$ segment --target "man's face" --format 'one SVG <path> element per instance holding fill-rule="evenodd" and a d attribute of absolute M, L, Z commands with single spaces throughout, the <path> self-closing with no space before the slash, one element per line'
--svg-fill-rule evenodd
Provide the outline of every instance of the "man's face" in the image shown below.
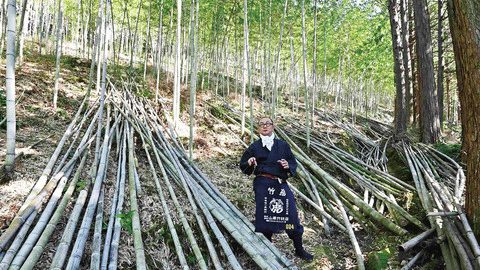
<path fill-rule="evenodd" d="M 258 133 L 264 136 L 269 136 L 273 133 L 274 127 L 272 120 L 269 118 L 261 118 L 258 123 Z"/>

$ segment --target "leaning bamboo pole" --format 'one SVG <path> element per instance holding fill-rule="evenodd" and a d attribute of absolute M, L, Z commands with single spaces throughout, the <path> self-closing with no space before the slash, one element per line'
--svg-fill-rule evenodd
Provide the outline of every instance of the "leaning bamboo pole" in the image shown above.
<path fill-rule="evenodd" d="M 42 184 L 42 186 L 38 192 L 34 191 L 36 184 L 32 190 L 31 194 L 36 193 L 30 197 L 32 198 L 27 197 L 27 198 L 21 209 L 17 214 L 10 224 L 6 231 L 0 236 L 0 250 L 4 250 L 20 228 L 30 215 L 30 214 L 39 209 L 41 202 L 45 196 L 49 196 L 53 189 L 61 178 L 66 170 L 68 170 L 75 163 L 89 143 L 90 142 L 84 141 L 84 143 L 79 146 L 72 158 L 63 166 L 61 170 L 57 173 L 47 182 Z M 51 172 L 53 165 L 51 167 L 48 164 L 45 171 Z M 53 159 L 57 159 L 61 150 L 60 148 L 58 155 Z M 49 177 L 46 173 L 44 177 Z M 44 181 L 39 179 L 37 182 Z"/>
<path fill-rule="evenodd" d="M 33 200 L 38 193 L 42 190 L 46 183 L 50 174 L 51 173 L 56 162 L 66 142 L 72 135 L 74 130 L 74 126 L 75 126 L 80 116 L 82 111 L 87 103 L 89 95 L 86 95 L 83 100 L 75 115 L 70 123 L 67 127 L 65 132 L 56 147 L 54 151 L 42 173 L 39 179 L 34 186 L 19 211 L 21 211 L 26 208 L 31 200 Z M 0 250 L 3 249 L 2 241 L 2 237 L 0 237 Z"/>
<path fill-rule="evenodd" d="M 140 137 L 142 137 L 142 141 L 144 145 L 144 149 L 151 169 L 152 175 L 154 179 L 158 194 L 160 198 L 164 212 L 166 221 L 170 231 L 175 247 L 178 258 L 181 265 L 183 269 L 189 269 L 182 247 L 180 243 L 179 237 L 174 225 L 170 212 L 170 210 L 166 201 L 165 195 L 159 180 L 153 163 L 148 149 L 149 148 L 145 143 L 144 135 Z M 155 146 L 152 150 L 157 158 L 157 163 L 158 161 L 161 166 L 161 162 L 158 157 L 158 153 L 155 153 L 156 149 Z M 162 173 L 164 178 L 168 177 L 162 166 Z"/>
<path fill-rule="evenodd" d="M 50 266 L 50 270 L 59 270 L 64 268 L 63 266 L 67 257 L 69 248 L 74 235 L 77 224 L 80 218 L 80 215 L 87 199 L 88 193 L 88 185 L 86 185 L 83 190 L 81 190 L 77 198 L 76 202 L 72 211 L 68 222 L 65 228 L 61 239 L 58 245 Z"/>
<path fill-rule="evenodd" d="M 54 192 L 48 202 L 40 217 L 37 221 L 32 231 L 28 236 L 18 253 L 15 259 L 9 269 L 18 269 L 21 265 L 26 256 L 30 251 L 36 241 L 47 224 L 57 205 L 57 203 L 60 198 L 69 176 L 74 169 L 70 169 L 57 185 Z M 17 241 L 17 243 L 21 243 L 21 241 Z"/>
<path fill-rule="evenodd" d="M 125 184 L 126 178 L 127 143 L 126 128 L 127 124 L 127 120 L 124 120 L 123 127 L 123 134 L 122 138 L 121 149 L 119 153 L 118 172 L 120 180 L 119 181 L 118 199 L 116 207 L 116 212 L 117 214 L 121 212 L 123 208 Z M 121 229 L 120 217 L 118 215 L 114 215 L 115 219 L 113 227 L 112 235 L 112 239 L 110 245 L 106 245 L 109 250 L 109 254 L 104 254 L 102 260 L 102 269 L 108 266 L 108 270 L 113 270 L 117 269 L 117 265 L 119 244 L 120 239 Z M 106 239 L 107 241 L 108 233 Z M 105 247 L 104 251 L 107 249 Z"/>
<path fill-rule="evenodd" d="M 84 216 L 80 230 L 78 234 L 74 245 L 73 250 L 70 256 L 66 269 L 75 269 L 79 267 L 80 263 L 83 253 L 88 234 L 93 218 L 93 217 L 100 193 L 101 187 L 104 179 L 107 166 L 108 159 L 108 155 L 112 141 L 112 135 L 115 130 L 115 126 L 119 123 L 119 119 L 117 119 L 110 130 L 105 130 L 104 141 L 103 139 L 102 149 L 100 157 L 100 161 L 96 175 L 93 188 L 90 197 Z M 111 120 L 107 119 L 107 123 Z"/>
<path fill-rule="evenodd" d="M 137 200 L 135 180 L 135 170 L 134 153 L 133 136 L 134 130 L 129 128 L 128 123 L 126 126 L 126 134 L 128 137 L 127 141 L 128 149 L 128 167 L 129 189 L 130 206 L 132 213 L 132 228 L 134 240 L 135 252 L 137 269 L 146 269 L 147 265 L 146 265 L 144 248 L 141 233 L 140 215 Z"/>
<path fill-rule="evenodd" d="M 148 129 L 144 124 L 139 123 L 131 123 L 137 132 L 141 134 L 148 134 L 149 129 L 154 130 L 156 137 L 151 141 L 147 140 L 156 156 L 165 167 L 166 172 L 173 178 L 180 187 L 185 186 L 182 182 L 182 176 L 185 181 L 186 185 L 199 205 L 205 204 L 207 198 L 211 203 L 219 205 L 209 210 L 213 216 L 225 226 L 231 229 L 229 232 L 236 239 L 246 239 L 247 241 L 238 241 L 243 244 L 244 248 L 250 251 L 252 258 L 265 269 L 283 269 L 285 265 L 289 268 L 296 268 L 283 256 L 277 253 L 272 257 L 269 252 L 277 249 L 270 248 L 273 247 L 263 235 L 260 237 L 253 232 L 253 225 L 249 222 L 245 222 L 247 219 L 236 215 L 238 209 L 231 207 L 232 211 L 224 212 L 219 212 L 230 208 L 231 203 L 227 203 L 225 197 L 216 195 L 221 193 L 216 189 L 212 189 L 213 185 L 204 181 L 204 176 L 196 172 L 197 169 L 192 168 L 184 151 L 176 139 L 173 139 L 176 148 L 171 147 L 162 135 L 165 130 L 159 130 L 158 116 L 146 106 L 147 110 L 143 110 L 143 103 L 141 108 L 133 108 L 129 111 L 134 112 L 129 117 L 131 122 L 134 122 L 142 118 L 142 121 L 150 121 Z M 275 262 L 271 263 L 267 263 L 268 258 L 275 258 Z M 240 233 L 245 230 L 250 231 L 250 234 Z M 138 115 L 148 115 L 148 117 L 139 117 Z M 234 223 L 241 227 L 235 229 Z M 174 134 L 172 138 L 176 138 Z M 243 235 L 248 235 L 247 238 Z M 131 119 L 138 119 L 133 121 Z M 195 184 L 197 180 L 199 183 Z M 178 150 L 177 147 L 182 150 Z M 209 225 L 213 224 L 209 222 Z M 267 248 L 266 250 L 264 244 Z"/>
<path fill-rule="evenodd" d="M 403 143 L 403 151 L 415 181 L 419 195 L 433 227 L 436 228 L 438 238 L 447 240 L 440 243 L 443 256 L 448 269 L 455 269 L 459 265 L 464 269 L 473 269 L 480 266 L 480 249 L 478 243 L 473 235 L 468 232 L 471 230 L 468 223 L 463 221 L 462 215 L 463 211 L 459 201 L 458 194 L 464 191 L 457 189 L 461 187 L 459 178 L 462 177 L 463 172 L 460 166 L 456 162 L 440 153 L 428 147 L 420 145 L 420 147 L 407 145 Z M 433 210 L 438 210 L 438 212 L 433 212 Z"/>
<path fill-rule="evenodd" d="M 312 172 L 325 181 L 329 183 L 333 187 L 343 196 L 347 197 L 366 214 L 396 234 L 403 235 L 408 232 L 394 223 L 379 213 L 355 195 L 355 193 L 349 188 L 342 184 L 325 171 L 308 157 L 282 130 L 277 128 L 277 133 L 279 133 L 291 146 L 296 158 L 305 165 L 310 168 Z"/>
<path fill-rule="evenodd" d="M 117 211 L 120 202 L 119 198 L 123 192 L 124 186 L 120 186 L 121 182 L 121 174 L 122 154 L 122 150 L 124 146 L 125 133 L 120 133 L 123 128 L 116 128 L 117 148 L 117 171 L 115 185 L 115 189 L 111 203 L 111 207 L 109 217 L 102 254 L 100 268 L 103 270 L 107 268 L 108 264 L 108 259 L 110 251 L 112 241 L 112 237 L 114 225 L 116 218 L 115 218 L 119 211 Z"/>
<path fill-rule="evenodd" d="M 23 252 L 21 249 L 17 255 L 18 259 L 16 258 L 12 263 L 11 267 L 18 266 L 22 270 L 33 269 L 35 265 L 44 251 L 46 245 L 49 239 L 54 232 L 56 227 L 70 200 L 74 192 L 81 173 L 85 164 L 87 156 L 87 152 L 85 152 L 72 180 L 69 186 L 62 199 L 41 235 L 36 243 L 32 240 L 31 246 L 29 246 L 28 238 L 24 245 L 25 249 Z M 31 235 L 35 235 L 32 230 Z M 31 251 L 27 249 L 31 249 Z"/>
<path fill-rule="evenodd" d="M 364 270 L 365 268 L 363 255 L 357 240 L 348 216 L 343 205 L 340 200 L 331 186 L 329 186 L 330 189 L 332 193 L 333 197 L 337 204 L 342 214 L 342 217 L 349 236 L 351 242 L 354 249 L 355 254 L 357 261 L 357 265 L 359 270 Z"/>
<path fill-rule="evenodd" d="M 103 214 L 104 208 L 104 187 L 100 194 L 99 200 L 97 206 L 96 212 L 97 212 L 95 220 L 94 232 L 92 244 L 92 249 L 91 258 L 90 269 L 100 269 L 101 258 L 100 256 L 102 237 L 103 218 L 104 212 Z"/>

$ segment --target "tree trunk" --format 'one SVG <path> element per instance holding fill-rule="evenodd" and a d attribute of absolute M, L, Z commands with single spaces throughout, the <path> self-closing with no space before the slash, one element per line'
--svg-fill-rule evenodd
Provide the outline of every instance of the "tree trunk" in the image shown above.
<path fill-rule="evenodd" d="M 407 10 L 409 26 L 408 28 L 409 34 L 409 42 L 408 40 L 409 48 L 410 63 L 411 73 L 411 84 L 412 88 L 411 93 L 411 98 L 409 101 L 408 105 L 411 111 L 410 118 L 409 122 L 413 124 L 414 126 L 418 126 L 419 118 L 419 105 L 418 99 L 419 101 L 418 88 L 418 69 L 416 65 L 417 58 L 416 55 L 416 39 L 414 22 L 413 13 L 413 6 L 410 0 L 407 0 Z"/>
<path fill-rule="evenodd" d="M 472 223 L 474 232 L 478 238 L 480 234 L 480 143 L 479 145 L 480 137 L 480 70 L 479 66 L 480 60 L 480 16 L 478 12 L 480 9 L 480 2 L 473 0 L 448 0 L 449 19 L 455 57 L 458 90 L 461 107 L 461 116 L 463 135 L 463 149 L 466 153 L 467 174 L 465 206 L 467 215 Z"/>
<path fill-rule="evenodd" d="M 434 143 L 439 140 L 440 132 L 440 128 L 438 108 L 438 102 L 436 94 L 434 73 L 432 44 L 429 20 L 429 16 L 427 8 L 426 0 L 417 0 L 413 2 L 415 26 L 417 41 L 417 59 L 419 74 L 419 81 L 420 101 L 420 117 L 422 142 L 427 143 Z"/>
<path fill-rule="evenodd" d="M 245 103 L 246 87 L 249 87 L 250 111 L 250 118 L 251 122 L 250 131 L 250 142 L 252 143 L 254 139 L 253 130 L 253 98 L 251 85 L 250 78 L 250 69 L 249 46 L 249 40 L 248 17 L 248 11 L 247 0 L 244 0 L 244 41 L 243 74 L 242 100 L 242 113 L 241 134 L 243 135 L 245 127 Z"/>
<path fill-rule="evenodd" d="M 62 8 L 61 4 L 62 0 L 59 0 L 58 8 L 57 29 L 56 50 L 56 64 L 55 81 L 54 88 L 53 103 L 53 107 L 55 111 L 57 108 L 58 90 L 59 86 L 58 85 L 60 68 L 61 50 L 61 42 L 63 34 L 62 33 Z"/>
<path fill-rule="evenodd" d="M 39 54 L 42 54 L 42 47 L 44 32 L 44 0 L 42 0 L 40 8 L 40 14 L 39 18 L 40 22 L 39 22 L 37 31 L 38 37 L 38 46 Z"/>
<path fill-rule="evenodd" d="M 148 53 L 150 37 L 150 21 L 151 9 L 151 5 L 149 2 L 149 6 L 147 20 L 147 26 L 146 41 L 146 45 L 144 59 L 145 57 L 144 62 L 143 78 L 144 80 L 146 79 L 146 75 L 148 62 L 149 53 Z"/>
<path fill-rule="evenodd" d="M 444 87 L 443 83 L 444 77 L 444 72 L 443 49 L 443 18 L 442 14 L 443 8 L 443 4 L 444 0 L 438 0 L 438 26 L 437 30 L 438 48 L 438 59 L 437 63 L 438 67 L 437 78 L 437 86 L 438 102 L 439 114 L 440 128 L 442 128 L 444 119 L 443 115 L 444 107 Z"/>
<path fill-rule="evenodd" d="M 130 54 L 130 68 L 133 68 L 134 62 L 134 53 L 138 39 L 137 32 L 138 34 L 138 25 L 140 12 L 142 5 L 143 0 L 141 0 L 138 7 L 136 20 L 135 27 L 135 31 L 134 36 L 131 47 Z"/>
<path fill-rule="evenodd" d="M 314 128 L 314 123 L 315 123 L 314 119 L 315 109 L 316 98 L 317 84 L 317 74 L 316 70 L 317 64 L 317 0 L 315 0 L 314 2 L 313 0 L 314 10 L 314 19 L 313 32 L 314 30 L 313 37 L 313 53 L 312 74 L 312 85 L 311 106 L 311 127 Z"/>
<path fill-rule="evenodd" d="M 401 15 L 400 10 L 401 0 L 389 0 L 388 10 L 389 10 L 390 23 L 392 39 L 392 44 L 394 60 L 394 74 L 396 91 L 395 104 L 395 135 L 398 139 L 404 137 L 407 129 L 407 118 L 408 120 L 406 97 L 405 78 L 403 56 L 403 47 L 408 45 L 406 44 L 402 44 L 402 39 L 401 24 Z"/>
<path fill-rule="evenodd" d="M 27 7 L 27 0 L 25 0 L 23 1 L 21 17 L 19 25 L 19 29 L 17 37 L 18 40 L 17 41 L 16 50 L 18 54 L 18 64 L 21 65 L 22 65 L 23 61 L 23 31 L 24 27 L 25 15 Z"/>
<path fill-rule="evenodd" d="M 411 72 L 410 35 L 410 31 L 408 23 L 408 0 L 400 0 L 400 12 L 402 39 L 402 51 L 404 72 L 405 86 L 405 92 L 406 120 L 408 126 L 411 113 L 411 98 L 412 100 L 411 87 L 412 79 Z"/>
<path fill-rule="evenodd" d="M 180 82 L 181 76 L 181 26 L 182 2 L 182 0 L 177 0 L 177 28 L 176 32 L 175 61 L 174 87 L 173 106 L 173 117 L 174 125 L 177 126 L 180 116 L 180 104 L 181 86 Z"/>
<path fill-rule="evenodd" d="M 159 20 L 158 33 L 156 57 L 156 62 L 157 60 L 156 67 L 156 83 L 155 100 L 156 105 L 158 102 L 158 96 L 159 84 L 161 68 L 161 64 L 163 57 L 162 58 L 163 38 L 163 0 L 161 0 L 160 7 L 160 13 Z"/>
<path fill-rule="evenodd" d="M 282 17 L 280 30 L 279 43 L 277 50 L 276 62 L 275 67 L 275 73 L 274 82 L 272 90 L 272 102 L 271 113 L 272 119 L 275 119 L 275 114 L 277 103 L 277 97 L 278 93 L 277 86 L 277 82 L 279 70 L 280 54 L 282 46 L 282 39 L 284 27 L 285 18 L 287 13 L 288 4 L 288 0 L 285 0 L 283 16 Z"/>
<path fill-rule="evenodd" d="M 302 16 L 302 37 L 303 59 L 303 78 L 304 82 L 305 100 L 305 104 L 306 126 L 306 139 L 307 149 L 309 149 L 310 145 L 310 122 L 309 118 L 310 114 L 309 105 L 309 94 L 307 82 L 307 59 L 306 50 L 307 46 L 306 41 L 305 16 L 305 0 L 302 0 L 301 8 Z"/>
<path fill-rule="evenodd" d="M 5 175 L 7 179 L 12 178 L 14 171 L 16 126 L 15 103 L 15 43 L 16 11 L 16 0 L 8 0 L 7 9 L 7 29 L 8 31 L 6 35 L 7 44 L 6 59 L 6 95 L 7 123 L 6 146 Z"/>
<path fill-rule="evenodd" d="M 190 112 L 189 141 L 189 157 L 191 162 L 193 159 L 193 148 L 194 126 L 195 102 L 194 102 L 196 94 L 196 59 L 195 48 L 196 50 L 195 41 L 195 27 L 194 20 L 195 0 L 191 0 L 190 13 L 190 50 L 191 48 L 190 57 L 191 70 L 190 93 L 190 107 L 189 114 Z M 198 13 L 197 16 L 198 18 Z"/>

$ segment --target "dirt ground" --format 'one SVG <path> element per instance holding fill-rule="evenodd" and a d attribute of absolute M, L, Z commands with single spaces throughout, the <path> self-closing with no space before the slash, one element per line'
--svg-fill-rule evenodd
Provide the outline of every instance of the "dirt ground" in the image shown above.
<path fill-rule="evenodd" d="M 68 58 L 64 60 L 61 76 L 59 98 L 59 108 L 55 113 L 51 103 L 52 98 L 54 61 L 46 56 L 30 56 L 17 74 L 17 92 L 20 100 L 17 106 L 17 149 L 27 148 L 42 139 L 37 145 L 25 152 L 25 156 L 18 161 L 15 170 L 15 178 L 7 184 L 0 185 L 0 233 L 3 233 L 19 209 L 30 190 L 41 174 L 71 118 L 80 104 L 85 89 L 89 63 L 75 58 Z M 244 147 L 237 136 L 233 134 L 208 113 L 208 103 L 213 102 L 213 98 L 201 91 L 197 96 L 199 107 L 196 120 L 195 145 L 194 160 L 226 197 L 244 213 L 252 222 L 254 218 L 254 200 L 252 186 L 252 178 L 241 174 L 238 165 Z M 293 246 L 286 234 L 274 235 L 273 243 L 302 269 L 354 269 L 356 265 L 354 253 L 347 235 L 334 228 L 330 236 L 326 236 L 321 222 L 313 209 L 297 197 L 300 216 L 305 229 L 304 243 L 307 249 L 316 255 L 312 263 L 306 263 L 293 256 Z M 148 265 L 153 268 L 164 269 L 178 269 L 179 265 L 169 237 L 163 209 L 144 151 L 138 148 L 136 153 L 139 163 L 138 173 L 141 181 L 140 206 L 143 240 Z M 391 245 L 399 240 L 387 234 L 380 237 L 374 232 L 368 232 L 358 227 L 357 235 L 362 251 L 366 253 L 384 248 L 383 244 Z M 43 269 L 48 267 L 74 204 L 72 199 L 36 268 Z M 135 254 L 132 235 L 122 229 L 118 264 L 120 269 L 130 269 L 135 267 Z M 105 215 L 104 220 L 108 220 L 110 214 L 111 198 L 115 188 L 117 169 L 117 162 L 111 162 L 105 182 Z M 232 239 L 228 239 L 244 269 L 258 269 L 253 262 Z M 186 133 L 188 135 L 187 115 L 185 111 L 182 117 L 184 124 L 178 129 L 182 142 L 187 145 Z M 89 269 L 90 241 L 89 239 L 82 263 L 82 269 Z M 0 150 L 5 151 L 5 128 L 1 127 Z M 110 160 L 117 160 L 117 150 L 114 146 L 110 153 Z M 172 218 L 177 225 L 180 221 L 177 213 L 173 211 Z M 185 197 L 178 197 L 181 206 L 188 204 Z M 239 134 L 238 126 L 228 125 L 229 129 Z M 126 195 L 123 209 L 129 209 L 129 200 Z M 167 208 L 175 210 L 175 205 L 169 199 Z M 161 87 L 165 90 L 170 89 L 171 83 L 164 83 Z M 5 153 L 0 151 L 0 164 L 4 162 Z M 190 211 L 184 212 L 190 220 L 194 218 Z M 81 179 L 89 179 L 85 171 Z M 162 183 L 162 189 L 167 193 L 167 187 Z M 187 246 L 185 235 L 180 235 Z M 168 96 L 168 91 L 162 91 L 163 94 Z M 379 244 L 379 237 L 385 242 Z M 294 178 L 291 183 L 298 184 Z M 3 84 L 5 78 L 0 78 Z M 142 144 L 137 139 L 137 145 Z M 398 266 L 392 265 L 392 270 Z M 89 161 L 86 168 L 90 167 Z"/>

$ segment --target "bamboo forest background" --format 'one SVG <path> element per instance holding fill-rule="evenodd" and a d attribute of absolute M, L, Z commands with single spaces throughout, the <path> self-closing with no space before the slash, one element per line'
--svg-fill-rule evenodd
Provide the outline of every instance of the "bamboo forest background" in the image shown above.
<path fill-rule="evenodd" d="M 254 139 L 255 117 L 270 115 L 275 124 L 275 135 L 288 142 L 299 164 L 298 176 L 289 180 L 308 228 L 305 239 L 315 253 L 317 263 L 323 263 L 327 245 L 337 258 L 331 260 L 337 269 L 363 268 L 386 249 L 393 267 L 412 267 L 424 257 L 434 269 L 477 269 L 480 265 L 480 250 L 476 238 L 480 232 L 479 192 L 480 146 L 478 141 L 480 36 L 479 29 L 478 1 L 447 0 L 334 0 L 153 0 L 1 0 L 0 62 L 5 62 L 5 93 L 0 91 L 0 128 L 6 122 L 5 155 L 5 164 L 0 169 L 0 185 L 0 245 L 0 269 L 32 269 L 52 262 L 52 269 L 77 269 L 91 259 L 92 269 L 99 269 L 102 233 L 106 232 L 101 267 L 134 268 L 133 255 L 138 269 L 159 267 L 205 269 L 215 267 L 282 269 L 305 266 L 310 262 L 290 261 L 285 241 L 273 243 L 254 231 L 252 181 L 238 170 L 238 157 Z M 75 229 L 89 192 L 88 203 L 70 257 L 66 259 Z M 56 253 L 44 255 L 50 236 L 57 239 L 68 219 Z M 130 213 L 122 210 L 127 180 L 128 193 Z M 75 207 L 68 216 L 71 196 L 80 190 Z M 108 229 L 104 229 L 104 205 L 110 209 Z M 210 239 L 214 235 L 223 252 L 219 260 L 216 247 Z M 64 187 L 72 173 L 76 174 L 65 192 Z M 95 225 L 92 244 L 86 240 Z M 50 200 L 44 210 L 40 210 L 47 196 Z M 34 229 L 29 229 L 40 212 Z M 27 152 L 38 146 L 34 155 Z M 162 185 L 170 196 L 164 197 Z M 129 219 L 130 226 L 119 223 Z M 62 201 L 55 207 L 63 191 Z"/>
<path fill-rule="evenodd" d="M 380 1 L 317 1 L 315 5 L 308 1 L 305 9 L 307 73 L 308 84 L 313 87 L 313 76 L 317 77 L 314 92 L 320 105 L 322 101 L 333 101 L 337 106 L 357 110 L 379 108 L 374 104 L 381 104 L 387 108 L 392 108 L 394 92 L 392 47 L 387 5 Z M 251 1 L 248 7 L 248 22 L 251 75 L 252 83 L 267 102 L 271 99 L 271 92 L 276 79 L 281 94 L 292 98 L 304 93 L 302 79 L 302 28 L 300 2 L 288 3 L 286 18 L 283 17 L 284 1 Z M 110 40 L 110 64 L 133 61 L 138 72 L 153 72 L 157 64 L 167 70 L 174 71 L 177 14 L 176 5 L 172 0 L 149 1 L 113 1 L 108 34 L 113 36 Z M 198 20 L 195 24 L 198 42 L 196 49 L 200 74 L 198 82 L 205 88 L 211 88 L 223 96 L 232 91 L 240 91 L 233 78 L 241 81 L 243 42 L 243 4 L 238 1 L 198 1 Z M 98 7 L 98 1 L 63 1 L 60 7 L 63 13 L 63 45 L 65 53 L 86 57 L 90 57 L 93 46 Z M 50 53 L 55 51 L 55 38 L 57 33 L 59 1 L 24 1 L 26 6 L 18 9 L 19 14 L 25 13 L 24 26 L 18 39 L 24 39 L 28 48 Z M 434 51 L 438 51 L 438 37 L 442 38 L 445 74 L 443 80 L 447 87 L 446 118 L 449 123 L 457 121 L 457 105 L 455 87 L 453 53 L 447 24 L 443 24 L 440 35 L 434 33 Z M 186 2 L 182 7 L 181 25 L 182 71 L 182 83 L 187 80 L 188 68 L 190 20 L 188 15 L 192 7 Z M 431 32 L 438 32 L 438 4 L 430 0 Z M 18 61 L 22 61 L 23 45 L 16 45 L 20 55 Z M 282 43 L 277 66 L 277 54 L 281 36 Z M 7 20 L 2 15 L 3 26 Z M 280 33 L 283 18 L 283 34 Z M 410 82 L 415 88 L 415 79 Z M 414 39 L 413 30 L 409 38 Z M 445 9 L 440 13 L 445 17 Z"/>

